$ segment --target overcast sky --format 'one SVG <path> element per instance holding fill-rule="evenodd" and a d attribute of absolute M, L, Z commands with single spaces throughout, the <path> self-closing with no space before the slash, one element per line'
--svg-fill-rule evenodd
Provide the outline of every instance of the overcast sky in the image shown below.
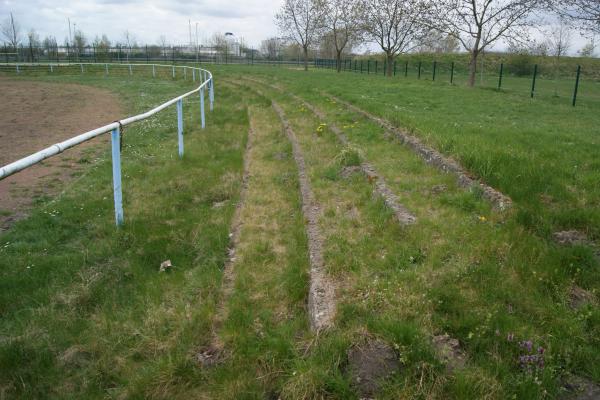
<path fill-rule="evenodd" d="M 277 33 L 273 21 L 274 15 L 283 0 L 196 0 L 186 1 L 164 0 L 75 0 L 71 1 L 51 0 L 0 0 L 0 17 L 3 21 L 11 10 L 24 31 L 34 27 L 42 38 L 47 35 L 54 35 L 61 44 L 68 35 L 68 18 L 91 39 L 104 33 L 113 41 L 122 40 L 125 29 L 133 33 L 139 42 L 148 43 L 158 43 L 159 35 L 165 35 L 170 44 L 183 44 L 189 42 L 189 19 L 192 25 L 192 34 L 195 35 L 195 27 L 197 21 L 199 39 L 208 38 L 213 32 L 233 32 L 236 36 L 244 38 L 249 44 L 256 45 L 263 39 Z"/>
<path fill-rule="evenodd" d="M 189 20 L 191 20 L 193 36 L 198 22 L 198 38 L 202 44 L 215 32 L 232 32 L 238 37 L 243 37 L 248 45 L 257 47 L 261 40 L 278 34 L 272 18 L 284 0 L 193 0 L 189 1 L 157 0 L 0 0 L 0 20 L 5 20 L 11 11 L 24 32 L 33 28 L 43 37 L 53 34 L 61 44 L 69 33 L 67 18 L 90 39 L 104 33 L 113 41 L 123 41 L 124 32 L 127 28 L 140 43 L 157 43 L 160 36 L 165 35 L 169 44 L 184 44 L 189 42 Z M 587 41 L 576 32 L 572 33 L 573 44 L 570 53 L 575 54 Z M 370 49 L 377 51 L 376 47 L 371 44 Z M 501 50 L 504 45 L 500 44 L 497 48 Z M 542 38 L 540 34 L 535 34 L 538 38 Z"/>

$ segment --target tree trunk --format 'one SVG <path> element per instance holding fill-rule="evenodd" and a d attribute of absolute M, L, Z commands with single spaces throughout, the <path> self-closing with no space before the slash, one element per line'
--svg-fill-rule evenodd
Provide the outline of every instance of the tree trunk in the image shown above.
<path fill-rule="evenodd" d="M 307 46 L 303 46 L 304 60 L 304 70 L 307 71 L 308 71 L 308 48 Z"/>
<path fill-rule="evenodd" d="M 469 78 L 468 85 L 472 88 L 475 84 L 477 68 L 477 59 L 479 54 L 480 53 L 475 50 L 471 51 L 471 56 L 469 66 Z"/>
<path fill-rule="evenodd" d="M 336 52 L 336 69 L 339 74 L 341 71 L 341 66 L 342 68 L 341 61 L 341 50 L 340 50 Z"/>
<path fill-rule="evenodd" d="M 386 69 L 386 74 L 389 78 L 390 77 L 393 75 L 393 66 L 394 58 L 393 54 L 389 53 L 386 56 L 386 64 L 387 62 Z"/>

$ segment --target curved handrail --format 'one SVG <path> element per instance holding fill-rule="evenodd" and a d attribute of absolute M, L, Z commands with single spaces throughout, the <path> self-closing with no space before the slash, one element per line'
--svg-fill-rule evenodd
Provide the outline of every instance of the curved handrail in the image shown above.
<path fill-rule="evenodd" d="M 108 74 L 108 65 L 128 66 L 130 75 L 132 74 L 132 66 L 152 66 L 153 76 L 155 76 L 156 67 L 171 67 L 175 78 L 175 69 L 192 70 L 194 81 L 197 70 L 202 81 L 197 88 L 165 102 L 146 112 L 122 119 L 76 136 L 51 146 L 0 168 L 0 180 L 79 144 L 106 133 L 111 132 L 112 161 L 113 177 L 113 188 L 116 226 L 123 225 L 124 217 L 122 199 L 121 174 L 120 136 L 122 127 L 147 118 L 174 104 L 177 104 L 177 117 L 179 149 L 179 156 L 183 157 L 183 99 L 195 93 L 200 93 L 201 127 L 205 127 L 204 102 L 204 89 L 208 86 L 209 94 L 210 109 L 213 110 L 214 94 L 214 83 L 211 71 L 196 67 L 154 64 L 115 64 L 103 63 Z M 84 70 L 84 65 L 99 65 L 88 63 L 71 64 L 7 64 L 19 73 L 22 66 L 48 66 L 52 72 L 54 66 L 80 66 L 82 74 Z"/>
<path fill-rule="evenodd" d="M 16 63 L 12 64 L 2 64 L 6 66 L 16 67 L 18 72 L 20 66 L 47 66 L 49 67 L 95 65 L 109 65 L 123 67 L 142 66 L 163 67 L 182 69 L 187 70 L 191 69 L 196 71 L 205 73 L 201 84 L 195 89 L 170 100 L 144 113 L 131 116 L 83 133 L 62 142 L 54 144 L 35 153 L 4 166 L 0 168 L 0 180 L 1 180 L 48 158 L 61 153 L 70 148 L 101 135 L 122 127 L 147 118 L 191 95 L 200 92 L 203 88 L 208 87 L 211 106 L 214 100 L 214 90 L 213 77 L 211 72 L 202 68 L 185 66 L 178 66 L 159 64 L 142 64 L 132 63 L 126 64 L 104 63 L 98 64 L 94 63 L 58 64 L 31 64 Z"/>

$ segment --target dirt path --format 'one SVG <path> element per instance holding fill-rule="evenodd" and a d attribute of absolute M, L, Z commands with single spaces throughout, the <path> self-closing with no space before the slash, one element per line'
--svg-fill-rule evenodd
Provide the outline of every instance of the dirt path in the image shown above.
<path fill-rule="evenodd" d="M 295 135 L 281 107 L 274 100 L 272 104 L 281 121 L 287 136 L 292 145 L 293 156 L 297 164 L 302 200 L 302 207 L 304 215 L 308 222 L 306 228 L 309 246 L 310 270 L 310 284 L 308 304 L 309 317 L 312 329 L 317 332 L 332 325 L 336 307 L 334 285 L 327 275 L 324 267 L 323 250 L 323 240 L 318 225 L 318 218 L 320 209 L 314 197 L 306 171 L 306 167 L 303 155 Z"/>
<path fill-rule="evenodd" d="M 0 107 L 0 165 L 5 165 L 55 143 L 118 119 L 122 116 L 122 108 L 118 97 L 110 91 L 82 85 L 12 80 L 0 77 L 0 89 L 2 96 Z M 107 142 L 106 138 L 98 138 L 0 181 L 0 231 L 8 229 L 15 221 L 26 216 L 32 204 L 34 197 L 59 193 L 67 182 L 81 169 L 85 163 L 91 162 L 100 142 Z"/>
<path fill-rule="evenodd" d="M 393 211 L 398 222 L 402 225 L 409 225 L 416 222 L 416 217 L 402 205 L 395 194 L 386 183 L 384 179 L 377 171 L 373 165 L 365 161 L 361 163 L 360 168 L 369 181 L 374 183 L 374 192 L 382 198 L 387 207 Z M 297 101 L 301 103 L 322 121 L 326 121 L 327 117 L 323 112 L 313 105 L 296 95 L 288 92 L 287 94 Z M 337 125 L 330 123 L 329 127 L 343 145 L 349 145 L 349 141 L 344 133 Z M 246 80 L 270 87 L 284 93 L 284 89 L 276 85 L 268 84 L 252 78 L 245 77 Z"/>
<path fill-rule="evenodd" d="M 349 109 L 375 122 L 385 129 L 394 134 L 396 138 L 406 145 L 418 154 L 428 163 L 435 166 L 443 171 L 452 173 L 457 176 L 459 184 L 463 187 L 479 187 L 482 191 L 484 197 L 500 210 L 506 210 L 512 206 L 512 200 L 506 195 L 486 184 L 470 176 L 468 172 L 460 165 L 456 161 L 444 156 L 436 150 L 426 145 L 419 139 L 397 128 L 386 120 L 376 116 L 352 104 L 332 95 L 322 92 L 323 95 L 343 105 Z"/>

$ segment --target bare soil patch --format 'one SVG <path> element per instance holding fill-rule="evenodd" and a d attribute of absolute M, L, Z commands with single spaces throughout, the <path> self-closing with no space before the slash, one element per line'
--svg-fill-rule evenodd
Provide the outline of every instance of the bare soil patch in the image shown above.
<path fill-rule="evenodd" d="M 118 97 L 107 90 L 81 85 L 12 80 L 0 77 L 0 90 L 2 94 L 0 102 L 0 165 L 5 165 L 68 138 L 111 122 L 121 117 L 122 108 Z M 0 181 L 0 231 L 8 229 L 13 222 L 27 215 L 35 196 L 56 194 L 83 166 L 88 158 L 92 158 L 100 142 L 107 142 L 106 138 L 98 138 L 54 157 Z M 91 155 L 82 160 L 84 153 Z"/>
<path fill-rule="evenodd" d="M 433 345 L 439 356 L 446 365 L 446 369 L 451 372 L 456 369 L 464 368 L 465 364 L 465 355 L 461 348 L 458 340 L 449 336 L 448 334 L 433 336 Z"/>
<path fill-rule="evenodd" d="M 352 382 L 362 398 L 371 398 L 378 390 L 383 380 L 399 370 L 401 365 L 393 348 L 382 340 L 370 338 L 364 343 L 357 344 L 350 348 L 347 353 L 348 359 L 348 367 Z"/>

